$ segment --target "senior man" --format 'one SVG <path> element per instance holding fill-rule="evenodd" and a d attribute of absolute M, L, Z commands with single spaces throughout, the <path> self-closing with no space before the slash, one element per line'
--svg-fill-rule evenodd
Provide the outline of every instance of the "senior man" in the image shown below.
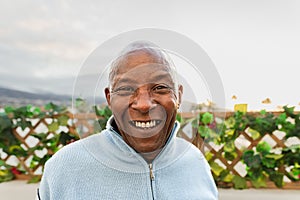
<path fill-rule="evenodd" d="M 181 102 L 183 88 L 177 82 L 175 69 L 166 52 L 149 42 L 135 42 L 130 44 L 122 51 L 120 56 L 112 62 L 109 77 L 109 85 L 105 90 L 106 100 L 113 114 L 107 123 L 107 128 L 100 133 L 93 135 L 68 145 L 61 149 L 46 163 L 38 194 L 41 200 L 115 199 L 120 200 L 126 199 L 131 200 L 168 200 L 217 199 L 218 193 L 207 162 L 201 152 L 191 144 L 182 139 L 175 137 L 180 126 L 176 119 L 177 110 Z"/>

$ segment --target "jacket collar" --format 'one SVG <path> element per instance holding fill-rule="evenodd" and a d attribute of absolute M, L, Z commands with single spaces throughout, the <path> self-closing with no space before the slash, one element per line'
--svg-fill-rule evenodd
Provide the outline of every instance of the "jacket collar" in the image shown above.
<path fill-rule="evenodd" d="M 136 152 L 134 149 L 125 142 L 120 134 L 112 124 L 116 122 L 114 122 L 114 118 L 112 115 L 107 122 L 106 127 L 106 129 L 111 131 L 112 133 L 112 137 L 116 140 L 118 140 L 118 146 L 122 151 L 135 152 Z M 170 135 L 167 141 L 162 150 L 163 150 L 169 145 L 170 145 L 176 136 L 177 133 L 180 128 L 180 125 L 178 121 L 175 121 L 174 127 L 173 127 Z"/>
<path fill-rule="evenodd" d="M 99 134 L 94 135 L 87 138 L 83 141 L 84 147 L 99 161 L 108 167 L 123 171 L 126 171 L 136 173 L 146 172 L 149 168 L 148 164 L 141 155 L 136 152 L 133 148 L 128 145 L 112 126 L 113 116 L 107 121 L 106 129 Z M 169 165 L 176 160 L 190 147 L 189 143 L 176 139 L 176 135 L 178 131 L 180 126 L 179 122 L 176 121 L 173 128 L 171 133 L 164 147 L 161 151 L 152 162 L 153 168 L 157 169 L 165 167 Z"/>

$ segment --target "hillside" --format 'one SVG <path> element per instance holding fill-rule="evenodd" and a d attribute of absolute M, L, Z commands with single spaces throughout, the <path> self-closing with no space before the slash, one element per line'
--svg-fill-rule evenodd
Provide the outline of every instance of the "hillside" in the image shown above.
<path fill-rule="evenodd" d="M 30 104 L 38 106 L 46 105 L 44 104 L 51 102 L 58 104 L 61 104 L 70 105 L 72 97 L 68 95 L 60 95 L 48 93 L 38 94 L 40 93 L 34 93 L 16 90 L 2 87 L 0 87 L 0 106 L 2 107 L 8 105 L 16 106 L 20 106 Z"/>

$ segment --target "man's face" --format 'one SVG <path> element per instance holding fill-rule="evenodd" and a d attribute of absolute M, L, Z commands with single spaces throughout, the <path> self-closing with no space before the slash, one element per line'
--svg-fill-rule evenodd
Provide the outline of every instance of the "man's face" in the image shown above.
<path fill-rule="evenodd" d="M 120 133 L 126 142 L 138 152 L 152 152 L 161 149 L 164 145 L 172 129 L 176 118 L 177 106 L 180 100 L 183 87 L 179 87 L 177 96 L 174 83 L 169 71 L 169 68 L 159 63 L 156 58 L 142 51 L 127 55 L 120 65 L 112 81 L 111 92 L 107 87 L 105 90 L 107 101 L 112 111 Z"/>

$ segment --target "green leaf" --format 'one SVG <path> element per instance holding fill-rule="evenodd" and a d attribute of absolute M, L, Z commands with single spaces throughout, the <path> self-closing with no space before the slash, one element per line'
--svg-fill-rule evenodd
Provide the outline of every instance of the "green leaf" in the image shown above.
<path fill-rule="evenodd" d="M 53 121 L 52 123 L 48 125 L 48 128 L 49 132 L 54 132 L 58 130 L 59 129 L 59 125 L 58 122 Z"/>
<path fill-rule="evenodd" d="M 300 168 L 298 168 L 295 166 L 294 166 L 291 171 L 291 172 L 293 175 L 298 177 L 298 179 L 300 179 L 300 175 L 299 177 L 300 173 Z M 1 163 L 0 165 L 1 167 Z"/>
<path fill-rule="evenodd" d="M 260 113 L 261 115 L 265 115 L 267 113 L 265 109 L 261 110 Z"/>
<path fill-rule="evenodd" d="M 270 180 L 274 182 L 277 187 L 281 188 L 283 185 L 283 180 L 284 174 L 283 174 L 279 172 L 275 172 L 271 174 L 270 175 Z"/>
<path fill-rule="evenodd" d="M 220 175 L 218 180 L 222 180 L 221 181 L 229 183 L 232 182 L 233 177 L 234 177 L 230 172 L 230 171 L 226 169 L 222 171 Z"/>
<path fill-rule="evenodd" d="M 81 98 L 76 98 L 75 102 L 75 106 L 78 107 L 80 107 L 86 104 L 86 100 L 85 100 Z"/>
<path fill-rule="evenodd" d="M 205 153 L 205 157 L 207 161 L 209 161 L 213 158 L 214 154 L 208 151 L 208 152 Z"/>
<path fill-rule="evenodd" d="M 106 126 L 107 122 L 107 120 L 103 118 L 99 118 L 101 119 L 98 119 L 98 123 L 100 127 L 101 130 L 104 130 Z"/>
<path fill-rule="evenodd" d="M 97 116 L 103 116 L 104 114 L 104 109 L 100 109 L 96 106 L 93 106 L 93 110 L 94 109 Z"/>
<path fill-rule="evenodd" d="M 77 140 L 76 136 L 70 134 L 65 132 L 61 132 L 59 135 L 59 143 L 65 145 L 72 141 L 73 139 L 74 141 Z"/>
<path fill-rule="evenodd" d="M 225 133 L 226 135 L 230 136 L 234 135 L 235 131 L 235 130 L 228 129 L 230 130 L 226 130 Z"/>
<path fill-rule="evenodd" d="M 27 153 L 21 146 L 15 145 L 13 145 L 9 147 L 9 153 L 13 155 L 16 155 L 18 157 L 22 157 L 27 155 Z"/>
<path fill-rule="evenodd" d="M 11 171 L 6 169 L 7 170 L 1 170 L 0 168 L 0 183 L 3 182 L 9 181 L 13 179 L 14 177 L 14 176 Z"/>
<path fill-rule="evenodd" d="M 33 176 L 30 180 L 29 179 L 27 183 L 37 183 L 41 180 L 41 176 Z"/>
<path fill-rule="evenodd" d="M 276 165 L 276 160 L 272 158 L 268 158 L 267 156 L 265 157 L 263 157 L 262 160 L 262 164 L 268 168 L 274 168 Z"/>
<path fill-rule="evenodd" d="M 182 123 L 183 119 L 181 115 L 177 113 L 176 118 L 176 120 L 180 123 Z"/>
<path fill-rule="evenodd" d="M 269 154 L 264 157 L 269 158 L 271 158 L 275 160 L 278 160 L 284 157 L 284 155 L 282 154 Z"/>
<path fill-rule="evenodd" d="M 225 152 L 231 152 L 235 151 L 235 145 L 233 140 L 228 141 L 226 144 L 225 142 L 224 148 L 223 148 Z"/>
<path fill-rule="evenodd" d="M 234 184 L 234 188 L 237 189 L 245 189 L 247 188 L 247 184 L 245 179 L 237 175 L 235 175 L 232 180 L 233 184 Z"/>
<path fill-rule="evenodd" d="M 1 158 L 0 160 L 0 168 L 2 166 L 6 166 L 5 160 L 4 162 Z"/>
<path fill-rule="evenodd" d="M 220 176 L 221 172 L 225 169 L 223 168 L 215 162 L 211 162 L 210 165 L 212 171 L 217 177 Z"/>
<path fill-rule="evenodd" d="M 32 134 L 30 135 L 42 141 L 46 139 L 48 135 L 49 134 L 43 133 L 37 133 L 39 134 L 35 133 L 36 134 Z"/>
<path fill-rule="evenodd" d="M 198 120 L 200 119 L 196 118 L 192 120 L 192 127 L 194 128 L 198 128 Z"/>
<path fill-rule="evenodd" d="M 251 128 L 248 128 L 248 132 L 250 133 L 252 138 L 255 140 L 259 138 L 260 138 L 260 133 L 257 131 Z"/>
<path fill-rule="evenodd" d="M 202 125 L 198 127 L 198 132 L 199 132 L 201 136 L 206 138 L 209 137 L 210 133 L 210 129 L 206 126 L 202 126 Z"/>
<path fill-rule="evenodd" d="M 225 151 L 224 156 L 227 160 L 232 161 L 236 158 L 237 158 L 238 154 L 234 151 L 232 152 L 226 152 Z"/>
<path fill-rule="evenodd" d="M 35 107 L 33 110 L 34 115 L 39 115 L 41 113 L 41 109 L 39 107 Z"/>
<path fill-rule="evenodd" d="M 266 178 L 262 175 L 260 176 L 256 179 L 251 178 L 250 180 L 253 186 L 256 188 L 266 187 Z"/>
<path fill-rule="evenodd" d="M 228 129 L 231 128 L 233 128 L 235 125 L 235 118 L 234 117 L 230 117 L 224 121 L 224 123 Z"/>
<path fill-rule="evenodd" d="M 213 122 L 214 119 L 212 114 L 208 112 L 206 112 L 202 115 L 201 120 L 201 122 L 205 125 L 207 125 Z"/>
<path fill-rule="evenodd" d="M 69 117 L 65 115 L 62 115 L 58 117 L 58 121 L 59 125 L 63 126 L 67 126 L 69 118 Z"/>
<path fill-rule="evenodd" d="M 260 141 L 256 147 L 256 149 L 258 152 L 265 153 L 269 153 L 271 149 L 271 147 L 267 142 L 263 141 L 261 141 L 261 143 Z"/>
<path fill-rule="evenodd" d="M 234 177 L 235 176 L 229 173 L 222 179 L 224 182 L 228 182 L 229 183 L 230 181 L 231 183 Z"/>
<path fill-rule="evenodd" d="M 5 113 L 10 114 L 8 113 L 13 113 L 14 112 L 14 108 L 10 106 L 7 106 L 4 108 L 5 112 Z"/>
<path fill-rule="evenodd" d="M 32 125 L 30 121 L 25 121 L 27 120 L 23 119 L 22 120 L 18 122 L 18 126 L 20 126 L 23 131 L 28 127 L 32 127 Z"/>
<path fill-rule="evenodd" d="M 102 128 L 98 120 L 94 120 L 93 125 L 93 133 L 100 133 L 102 129 L 103 130 L 104 129 L 106 125 L 105 123 L 105 126 Z M 104 121 L 106 122 L 106 120 Z"/>
<path fill-rule="evenodd" d="M 56 112 L 60 113 L 66 111 L 66 107 L 57 105 L 51 102 L 47 104 L 46 103 L 45 110 L 46 110 L 54 112 Z"/>
<path fill-rule="evenodd" d="M 247 150 L 249 151 L 245 151 L 242 157 L 245 163 L 245 164 L 251 168 L 260 168 L 261 166 L 261 159 L 259 155 L 254 155 L 254 151 L 252 150 Z"/>
<path fill-rule="evenodd" d="M 12 125 L 12 123 L 10 119 L 9 119 L 7 115 L 3 115 L 5 116 L 0 116 L 0 134 L 3 130 L 8 129 L 10 129 Z"/>
<path fill-rule="evenodd" d="M 52 103 L 49 103 L 45 105 L 45 110 L 51 110 L 52 108 Z"/>
<path fill-rule="evenodd" d="M 290 107 L 284 106 L 283 108 L 285 112 L 286 112 L 288 116 L 294 116 L 295 115 L 294 112 L 294 108 L 296 107 Z"/>
<path fill-rule="evenodd" d="M 276 125 L 283 124 L 286 122 L 287 117 L 286 113 L 283 113 L 279 115 L 276 120 Z"/>
<path fill-rule="evenodd" d="M 104 110 L 105 110 L 105 115 L 107 119 L 112 115 L 112 112 L 108 106 L 106 106 Z"/>
<path fill-rule="evenodd" d="M 242 159 L 246 162 L 252 157 L 254 156 L 254 151 L 252 150 L 246 150 L 243 154 Z"/>

